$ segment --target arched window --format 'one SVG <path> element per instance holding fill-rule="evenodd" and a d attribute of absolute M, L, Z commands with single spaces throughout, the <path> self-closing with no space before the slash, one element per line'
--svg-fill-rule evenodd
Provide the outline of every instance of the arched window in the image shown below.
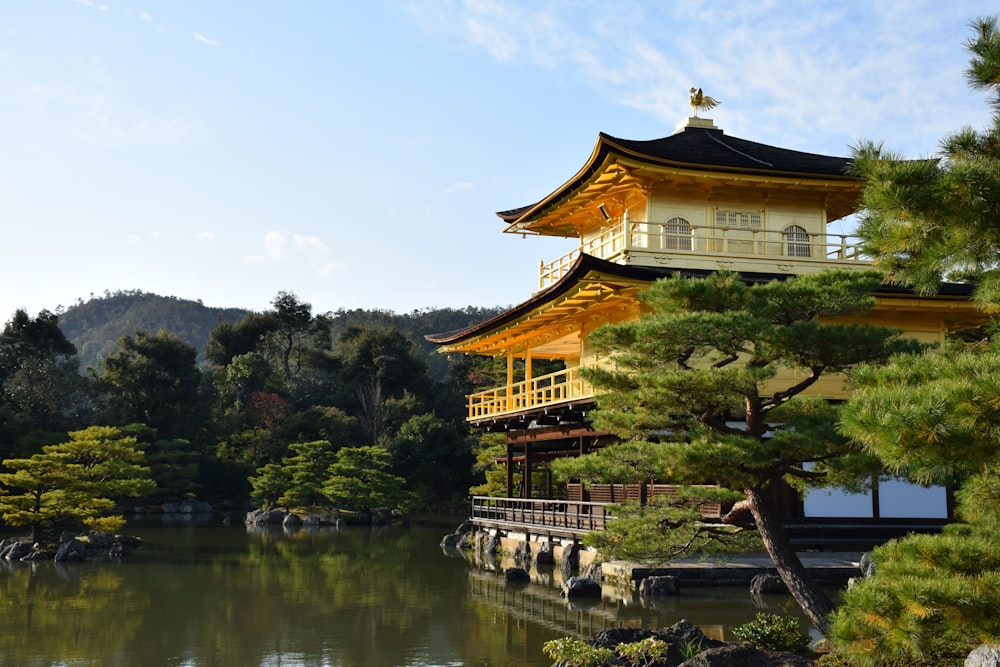
<path fill-rule="evenodd" d="M 692 250 L 691 228 L 690 224 L 685 219 L 678 217 L 674 217 L 665 222 L 662 227 L 663 245 L 664 249 L 683 250 Z"/>
<path fill-rule="evenodd" d="M 807 257 L 811 256 L 810 242 L 809 235 L 803 227 L 796 225 L 791 225 L 784 228 L 783 232 L 783 236 L 786 248 L 786 255 L 793 257 Z"/>

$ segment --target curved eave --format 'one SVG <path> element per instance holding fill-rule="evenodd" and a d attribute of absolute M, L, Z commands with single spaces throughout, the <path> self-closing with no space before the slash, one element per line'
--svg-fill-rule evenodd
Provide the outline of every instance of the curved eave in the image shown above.
<path fill-rule="evenodd" d="M 805 181 L 835 187 L 840 183 L 844 189 L 856 188 L 860 179 L 846 173 L 837 173 L 837 167 L 847 168 L 848 159 L 777 148 L 733 137 L 727 139 L 738 146 L 771 152 L 771 159 L 780 158 L 787 163 L 796 161 L 811 162 L 825 169 L 796 168 L 782 167 L 742 152 L 739 148 L 724 143 L 718 144 L 744 160 L 747 164 L 721 164 L 717 162 L 684 160 L 653 154 L 642 149 L 647 146 L 665 145 L 679 135 L 658 140 L 646 141 L 622 140 L 601 132 L 590 157 L 581 169 L 567 182 L 537 203 L 496 213 L 507 225 L 504 232 L 519 233 L 529 230 L 532 222 L 594 183 L 614 164 L 621 161 L 633 169 L 648 167 L 690 173 L 700 173 L 725 178 L 726 176 L 765 179 L 774 182 L 785 179 L 793 183 Z M 683 132 L 699 133 L 714 132 L 724 136 L 720 130 L 689 129 Z M 691 136 L 718 142 L 709 134 Z M 695 155 L 700 152 L 694 145 L 689 151 Z"/>
<path fill-rule="evenodd" d="M 456 352 L 485 355 L 496 355 L 535 345 L 546 336 L 569 335 L 579 330 L 578 323 L 580 317 L 592 318 L 609 309 L 625 307 L 636 303 L 638 294 L 656 279 L 674 275 L 701 279 L 714 272 L 709 270 L 643 267 L 616 264 L 582 253 L 572 267 L 560 280 L 522 303 L 486 321 L 460 330 L 425 335 L 425 340 L 440 346 L 441 353 Z M 933 295 L 916 295 L 912 289 L 899 285 L 885 283 L 873 292 L 879 308 L 911 310 L 917 308 L 948 313 L 953 329 L 981 324 L 988 318 L 971 303 L 972 286 L 963 284 L 946 283 Z M 751 284 L 791 278 L 788 274 L 742 272 L 743 279 Z"/>
<path fill-rule="evenodd" d="M 605 261 L 582 253 L 572 267 L 559 281 L 533 295 L 530 299 L 486 321 L 461 330 L 425 335 L 427 341 L 442 346 L 441 352 L 462 352 L 484 354 L 509 349 L 511 339 L 539 335 L 546 326 L 558 328 L 559 321 L 572 321 L 574 314 L 586 311 L 592 314 L 595 307 L 609 308 L 635 302 L 636 294 L 656 279 L 678 271 L 641 267 L 632 267 Z"/>

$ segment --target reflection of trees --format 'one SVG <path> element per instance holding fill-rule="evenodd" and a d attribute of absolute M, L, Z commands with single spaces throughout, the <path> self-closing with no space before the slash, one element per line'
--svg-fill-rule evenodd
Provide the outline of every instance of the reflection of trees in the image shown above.
<path fill-rule="evenodd" d="M 467 562 L 441 554 L 439 539 L 449 529 L 399 526 L 372 529 L 365 527 L 246 531 L 241 527 L 176 526 L 139 531 L 147 546 L 122 563 L 83 563 L 62 569 L 50 562 L 0 565 L 0 667 L 46 667 L 60 664 L 225 667 L 254 667 L 265 664 L 330 664 L 345 667 L 380 667 L 409 664 L 481 664 L 521 666 L 547 664 L 540 649 L 543 642 L 565 634 L 529 613 L 501 605 L 471 588 Z M 561 606 L 557 583 L 537 591 L 537 583 L 517 597 L 538 613 L 539 602 L 528 599 L 541 592 Z M 479 573 L 491 579 L 502 581 L 500 573 Z"/>
<path fill-rule="evenodd" d="M 467 619 L 460 617 L 466 596 L 465 581 L 450 561 L 442 561 L 437 546 L 442 531 L 412 530 L 398 526 L 388 528 L 302 529 L 289 532 L 279 529 L 253 531 L 178 529 L 183 554 L 164 553 L 159 556 L 166 562 L 145 566 L 144 584 L 156 602 L 143 617 L 140 634 L 131 649 L 135 665 L 182 664 L 184 658 L 196 665 L 254 665 L 274 663 L 275 654 L 293 655 L 308 664 L 382 667 L 386 665 L 414 663 L 409 647 L 439 644 L 443 660 L 462 654 Z M 223 534 L 211 557 L 195 557 L 184 541 Z M 494 664 L 502 664 L 502 653 Z M 177 654 L 179 645 L 187 652 Z"/>
<path fill-rule="evenodd" d="M 0 576 L 0 666 L 12 666 L 62 664 L 95 664 L 95 656 L 105 657 L 103 664 L 119 664 L 126 647 L 135 640 L 139 624 L 151 600 L 144 591 L 128 586 L 119 566 L 109 563 L 58 565 L 47 562 L 32 564 L 7 564 Z"/>
<path fill-rule="evenodd" d="M 436 555 L 432 545 L 417 543 L 412 532 L 397 527 L 376 529 L 365 528 L 300 530 L 278 540 L 274 532 L 258 533 L 252 541 L 245 563 L 249 586 L 266 591 L 267 604 L 278 616 L 293 614 L 296 619 L 294 631 L 305 641 L 311 636 L 319 653 L 334 646 L 344 664 L 373 665 L 400 664 L 407 662 L 405 655 L 398 654 L 400 647 L 414 644 L 433 622 L 442 596 L 462 594 L 461 581 L 453 578 L 444 585 L 427 577 L 427 559 Z"/>

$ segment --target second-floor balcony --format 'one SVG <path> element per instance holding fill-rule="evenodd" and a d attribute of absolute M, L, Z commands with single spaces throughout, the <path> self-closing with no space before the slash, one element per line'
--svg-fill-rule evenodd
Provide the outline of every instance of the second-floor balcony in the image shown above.
<path fill-rule="evenodd" d="M 468 421 L 475 421 L 514 414 L 537 408 L 557 406 L 593 398 L 594 390 L 581 376 L 579 367 L 573 367 L 519 382 L 478 392 L 468 396 Z"/>
<path fill-rule="evenodd" d="M 860 268 L 870 265 L 870 259 L 862 254 L 859 238 L 849 235 L 824 233 L 812 234 L 799 227 L 782 230 L 767 230 L 744 227 L 690 226 L 680 228 L 666 224 L 626 221 L 611 226 L 597 236 L 584 240 L 580 247 L 551 262 L 542 262 L 540 269 L 539 289 L 556 282 L 567 273 L 581 252 L 605 260 L 623 264 L 685 268 L 752 270 L 766 272 L 809 273 L 825 268 Z"/>

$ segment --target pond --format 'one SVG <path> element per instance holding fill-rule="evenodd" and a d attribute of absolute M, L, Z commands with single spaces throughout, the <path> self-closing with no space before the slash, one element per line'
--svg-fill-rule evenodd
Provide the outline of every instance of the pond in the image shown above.
<path fill-rule="evenodd" d="M 609 627 L 666 627 L 685 617 L 719 639 L 760 611 L 797 614 L 794 604 L 785 596 L 766 598 L 766 608 L 757 607 L 745 590 L 691 590 L 644 606 L 633 596 L 606 588 L 603 600 L 589 605 L 568 604 L 560 595 L 561 578 L 558 568 L 533 572 L 534 582 L 517 587 L 505 586 L 501 572 L 482 569 L 439 548 L 440 539 L 461 523 L 457 517 L 378 527 L 252 530 L 238 522 L 226 527 L 218 521 L 197 525 L 129 525 L 128 532 L 143 538 L 145 546 L 121 562 L 52 563 L 0 563 L 0 667 L 96 666 L 107 667 L 324 666 L 339 667 L 446 666 L 550 667 L 541 649 L 543 642 L 566 635 L 584 638 Z"/>

